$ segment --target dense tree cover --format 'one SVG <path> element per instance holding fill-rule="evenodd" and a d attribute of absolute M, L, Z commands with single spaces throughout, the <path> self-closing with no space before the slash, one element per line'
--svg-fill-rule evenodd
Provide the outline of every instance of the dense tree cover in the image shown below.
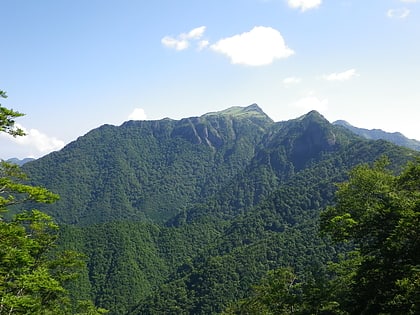
<path fill-rule="evenodd" d="M 25 184 L 26 176 L 18 166 L 0 160 L 0 314 L 100 314 L 104 314 L 106 310 L 98 309 L 88 300 L 82 301 L 74 307 L 69 297 L 69 293 L 65 288 L 66 283 L 77 277 L 79 270 L 84 267 L 81 255 L 71 251 L 53 251 L 55 242 L 58 236 L 58 225 L 54 223 L 51 217 L 37 210 L 21 210 L 20 205 L 28 202 L 51 203 L 57 200 L 58 196 L 42 187 Z M 0 107 L 0 131 L 16 136 L 23 136 L 23 131 L 15 126 L 14 118 L 23 115 L 17 112 Z M 11 205 L 20 210 L 10 219 L 3 216 Z M 5 98 L 5 93 L 0 90 L 0 96 Z"/>
<path fill-rule="evenodd" d="M 290 265 L 302 271 L 310 273 L 312 269 L 317 270 L 328 260 L 332 258 L 334 254 L 333 248 L 320 239 L 315 224 L 317 214 L 323 204 L 322 199 L 318 194 L 319 201 L 312 198 L 315 178 L 302 176 L 302 183 L 298 186 L 300 190 L 286 185 L 282 186 L 256 208 L 235 218 L 225 228 L 220 231 L 218 236 L 207 249 L 187 263 L 183 265 L 170 276 L 171 280 L 162 285 L 152 296 L 148 296 L 131 314 L 154 314 L 167 307 L 178 309 L 178 313 L 199 314 L 220 313 L 226 305 L 246 295 L 251 285 L 255 283 L 269 270 Z"/>
<path fill-rule="evenodd" d="M 58 241 L 61 248 L 83 251 L 88 256 L 86 272 L 73 287 L 72 291 L 77 292 L 76 296 L 91 294 L 95 299 L 95 303 L 110 310 L 113 314 L 125 314 L 131 306 L 136 305 L 143 297 L 150 296 L 157 286 L 162 283 L 173 274 L 185 269 L 189 261 L 195 256 L 199 250 L 207 247 L 218 233 L 211 225 L 184 225 L 180 227 L 165 227 L 153 223 L 140 221 L 134 222 L 115 221 L 102 224 L 81 227 L 69 226 L 62 226 L 60 238 Z"/>
<path fill-rule="evenodd" d="M 253 289 L 250 295 L 225 310 L 225 314 L 418 314 L 420 310 L 419 253 L 420 219 L 420 158 L 408 164 L 399 176 L 386 169 L 386 159 L 380 159 L 373 167 L 363 164 L 353 169 L 348 180 L 340 184 L 337 193 L 337 202 L 321 213 L 321 230 L 335 242 L 345 242 L 351 244 L 350 249 L 342 252 L 334 262 L 330 262 L 328 267 L 320 277 L 308 277 L 300 271 L 298 275 L 288 268 L 280 268 L 269 271 Z"/>
<path fill-rule="evenodd" d="M 301 309 L 300 305 L 301 303 L 300 298 L 302 295 L 302 288 L 295 274 L 288 268 L 279 268 L 268 272 L 267 275 L 263 277 L 259 285 L 254 286 L 253 289 L 252 296 L 239 302 L 237 306 L 228 308 L 226 310 L 223 314 L 260 314 L 264 315 L 271 314 L 295 314 Z"/>
<path fill-rule="evenodd" d="M 420 310 L 419 287 L 420 245 L 419 241 L 420 231 L 420 159 L 408 165 L 400 175 L 396 176 L 386 169 L 384 160 L 379 160 L 372 169 L 366 165 L 362 165 L 351 171 L 349 181 L 341 184 L 337 196 L 337 204 L 333 207 L 328 207 L 322 215 L 322 229 L 336 241 L 351 241 L 355 246 L 355 255 L 357 259 L 352 258 L 351 273 L 342 275 L 351 281 L 345 293 L 347 297 L 342 308 L 352 314 L 417 314 Z M 342 263 L 348 264 L 348 259 Z"/>
<path fill-rule="evenodd" d="M 9 222 L 0 221 L 0 290 L 1 294 L 0 314 L 68 314 L 72 312 L 72 308 L 67 291 L 64 287 L 65 283 L 77 276 L 82 263 L 81 257 L 73 252 L 66 251 L 52 257 L 50 255 L 51 249 L 56 238 L 57 225 L 53 223 L 50 217 L 38 211 L 34 210 L 21 213 Z"/>
<path fill-rule="evenodd" d="M 60 200 L 53 207 L 46 207 L 42 209 L 64 223 L 80 225 L 124 219 L 135 220 L 150 219 L 156 222 L 162 223 L 176 215 L 180 209 L 188 207 L 216 193 L 222 184 L 231 180 L 252 159 L 256 145 L 272 122 L 267 116 L 257 113 L 255 121 L 247 116 L 238 118 L 227 115 L 214 115 L 185 119 L 178 121 L 167 119 L 159 121 L 129 121 L 118 127 L 106 125 L 90 132 L 61 150 L 24 166 L 33 181 L 49 188 L 61 196 Z"/>
<path fill-rule="evenodd" d="M 61 249 L 82 251 L 87 257 L 87 265 L 78 281 L 69 288 L 76 300 L 92 296 L 96 306 L 108 308 L 111 314 L 210 314 L 223 312 L 229 306 L 235 311 L 235 302 L 271 292 L 264 289 L 272 276 L 281 275 L 283 268 L 297 276 L 292 293 L 305 301 L 305 310 L 337 309 L 337 304 L 321 293 L 330 291 L 322 280 L 334 273 L 326 269 L 329 260 L 336 274 L 344 274 L 346 264 L 339 264 L 339 254 L 352 244 L 334 245 L 319 236 L 318 221 L 321 210 L 332 205 L 337 183 L 347 179 L 347 171 L 360 163 L 370 163 L 386 153 L 392 162 L 392 170 L 397 171 L 417 153 L 382 141 L 366 141 L 328 123 L 319 113 L 312 112 L 293 121 L 274 123 L 255 105 L 180 120 L 140 121 L 128 122 L 119 127 L 103 126 L 90 132 L 61 150 L 24 166 L 35 184 L 42 184 L 63 197 L 52 207 L 41 208 L 55 217 L 63 224 L 58 242 Z M 254 285 L 261 286 L 258 294 L 251 291 Z"/>
<path fill-rule="evenodd" d="M 306 303 L 305 311 L 309 314 L 323 308 L 326 312 L 336 307 L 336 302 L 330 300 L 327 295 L 327 285 L 319 280 L 328 278 L 332 271 L 327 271 L 327 261 L 338 260 L 337 251 L 344 246 L 334 247 L 319 236 L 317 226 L 319 211 L 332 203 L 332 197 L 335 191 L 333 183 L 344 179 L 342 168 L 326 167 L 333 161 L 329 160 L 327 164 L 319 163 L 318 166 L 297 174 L 289 182 L 282 185 L 255 209 L 237 217 L 222 231 L 211 247 L 175 272 L 170 278 L 171 280 L 162 285 L 157 292 L 147 297 L 131 314 L 154 314 L 167 307 L 174 308 L 174 313 L 205 314 L 221 312 L 230 302 L 245 297 L 251 285 L 257 283 L 266 272 L 284 266 L 292 266 L 299 276 L 300 281 L 305 280 Z M 313 302 L 320 301 L 320 305 Z"/>
<path fill-rule="evenodd" d="M 221 314 L 226 315 L 242 314 L 253 315 L 296 314 L 307 315 L 318 314 L 329 315 L 338 314 L 343 315 L 348 313 L 342 311 L 338 302 L 330 298 L 335 294 L 324 269 L 323 274 L 297 274 L 289 267 L 281 267 L 276 269 L 268 271 L 262 278 L 259 283 L 253 286 L 249 295 L 245 298 L 235 302 L 226 308 Z"/>

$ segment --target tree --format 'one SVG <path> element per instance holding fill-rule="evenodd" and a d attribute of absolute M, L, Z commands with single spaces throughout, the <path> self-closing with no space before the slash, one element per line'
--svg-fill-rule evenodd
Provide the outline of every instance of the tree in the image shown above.
<path fill-rule="evenodd" d="M 50 262 L 45 255 L 55 240 L 58 226 L 53 223 L 50 217 L 38 211 L 26 211 L 16 215 L 14 219 L 8 222 L 4 220 L 0 222 L 0 289 L 2 293 L 0 308 L 0 314 L 29 313 L 38 314 L 51 309 L 60 314 L 61 304 L 66 304 L 66 292 L 57 278 L 52 277 Z"/>
<path fill-rule="evenodd" d="M 347 295 L 350 299 L 341 302 L 343 308 L 351 314 L 417 314 L 420 310 L 420 160 L 409 163 L 401 174 L 397 176 L 386 168 L 388 161 L 384 158 L 375 163 L 373 167 L 366 165 L 361 165 L 352 170 L 348 181 L 339 185 L 336 206 L 328 207 L 321 215 L 321 230 L 336 242 L 346 242 L 354 245 L 354 250 L 351 260 L 343 260 L 339 263 L 347 273 L 340 272 L 337 283 L 341 279 L 349 285 Z M 343 267 L 350 263 L 350 268 Z"/>
<path fill-rule="evenodd" d="M 29 201 L 32 202 L 51 203 L 57 200 L 59 196 L 44 188 L 25 184 L 26 176 L 18 166 L 1 161 L 0 166 L 0 314 L 72 314 L 72 305 L 65 284 L 76 277 L 83 266 L 82 255 L 71 251 L 57 252 L 53 251 L 58 235 L 58 225 L 54 223 L 51 217 L 37 210 L 22 210 L 9 220 L 2 215 L 11 206 L 17 207 Z M 15 126 L 14 118 L 23 115 L 19 113 L 0 106 L 0 131 L 16 136 L 23 136 L 23 131 Z M 77 314 L 104 314 L 106 310 L 96 309 L 90 301 L 82 301 L 77 308 Z M 6 97 L 4 92 L 0 90 L 0 97 Z"/>
<path fill-rule="evenodd" d="M 5 132 L 13 136 L 23 136 L 24 134 L 23 130 L 22 129 L 15 126 L 15 122 L 14 118 L 20 117 L 24 115 L 24 114 L 18 112 L 4 107 L 0 105 L 0 132 Z M 7 96 L 5 92 L 1 90 L 0 91 L 0 98 L 7 98 Z"/>
<path fill-rule="evenodd" d="M 253 287 L 253 290 L 251 296 L 238 302 L 237 305 L 231 307 L 226 310 L 224 314 L 263 314 L 267 315 L 274 314 L 295 314 L 299 312 L 299 297 L 301 294 L 301 285 L 298 280 L 296 275 L 288 268 L 279 268 L 268 272 L 259 285 Z"/>
<path fill-rule="evenodd" d="M 4 161 L 0 161 L 0 213 L 7 211 L 7 207 L 14 205 L 21 204 L 28 201 L 44 203 L 52 203 L 58 199 L 58 195 L 55 194 L 42 187 L 24 184 L 24 181 L 27 180 L 27 176 L 22 172 L 18 166 Z"/>

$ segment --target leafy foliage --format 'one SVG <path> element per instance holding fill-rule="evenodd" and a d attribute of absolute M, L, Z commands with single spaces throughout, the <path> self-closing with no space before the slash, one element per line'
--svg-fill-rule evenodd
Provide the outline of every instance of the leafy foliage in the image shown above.
<path fill-rule="evenodd" d="M 337 196 L 338 203 L 333 207 L 328 207 L 326 211 L 322 213 L 322 229 L 336 241 L 350 241 L 355 244 L 356 252 L 359 257 L 351 269 L 351 273 L 343 276 L 351 280 L 347 293 L 352 297 L 343 307 L 351 314 L 369 313 L 394 314 L 398 313 L 411 314 L 418 313 L 420 305 L 417 298 L 419 290 L 418 283 L 418 267 L 420 260 L 419 252 L 420 178 L 420 159 L 407 166 L 401 175 L 397 176 L 385 169 L 386 160 L 379 160 L 372 169 L 366 165 L 359 166 L 351 171 L 349 181 L 341 184 Z M 345 260 L 341 263 L 347 265 L 349 261 Z"/>
<path fill-rule="evenodd" d="M 58 225 L 54 223 L 51 217 L 37 210 L 21 211 L 10 220 L 0 216 L 0 314 L 69 314 L 72 308 L 72 304 L 65 286 L 70 281 L 74 280 L 84 266 L 81 255 L 71 251 L 62 251 L 54 252 L 55 243 L 58 237 Z M 23 178 L 22 174 L 17 167 L 2 162 L 2 176 L 0 180 L 3 186 L 0 196 L 1 204 L 1 210 L 6 211 L 6 206 L 31 200 L 39 202 L 52 202 L 59 197 L 43 188 L 26 185 L 15 181 L 14 178 Z M 97 314 L 104 313 L 104 310 L 93 308 L 85 308 L 79 307 L 80 314 L 84 314 L 83 308 L 90 314 Z"/>
<path fill-rule="evenodd" d="M 29 212 L 22 212 L 9 222 L 0 221 L 0 238 L 1 242 L 0 255 L 1 259 L 0 270 L 0 288 L 2 293 L 1 300 L 0 313 L 30 313 L 35 314 L 47 311 L 53 311 L 57 313 L 63 313 L 62 305 L 67 304 L 67 294 L 61 283 L 74 275 L 68 274 L 69 270 L 65 269 L 57 260 L 51 261 L 47 259 L 47 253 L 56 239 L 57 225 L 53 223 L 50 217 L 38 211 L 34 210 Z"/>
<path fill-rule="evenodd" d="M 0 132 L 4 132 L 13 136 L 20 136 L 24 135 L 24 131 L 22 129 L 15 126 L 15 120 L 13 119 L 23 116 L 24 114 L 18 112 L 4 107 L 0 105 Z M 7 98 L 7 97 L 6 93 L 2 90 L 0 90 L 0 98 Z"/>
<path fill-rule="evenodd" d="M 42 187 L 25 184 L 26 176 L 18 166 L 1 161 L 0 166 L 0 226 L 0 314 L 68 314 L 72 312 L 72 306 L 68 292 L 64 287 L 67 282 L 77 277 L 79 270 L 84 267 L 80 255 L 74 252 L 66 251 L 52 252 L 58 236 L 58 226 L 48 215 L 37 210 L 20 210 L 10 219 L 5 218 L 3 214 L 12 206 L 19 207 L 28 202 L 51 203 L 58 199 L 57 195 Z M 15 127 L 15 123 L 12 118 L 21 116 L 22 114 L 0 107 L 0 131 L 16 136 L 24 135 L 21 129 Z M 103 314 L 107 311 L 98 309 L 88 302 L 84 302 L 78 306 L 78 314 Z M 0 90 L 0 97 L 6 97 L 4 92 Z"/>
<path fill-rule="evenodd" d="M 52 203 L 58 200 L 58 195 L 55 194 L 42 187 L 29 185 L 22 182 L 28 178 L 17 165 L 8 163 L 4 161 L 0 161 L 0 211 L 5 211 L 7 207 L 17 204 L 20 204 L 31 201 L 45 203 Z"/>

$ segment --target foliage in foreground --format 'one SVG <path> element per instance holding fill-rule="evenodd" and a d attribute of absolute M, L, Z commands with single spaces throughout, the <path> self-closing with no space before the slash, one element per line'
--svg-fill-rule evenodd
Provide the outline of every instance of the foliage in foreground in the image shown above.
<path fill-rule="evenodd" d="M 58 225 L 54 223 L 51 217 L 37 210 L 22 210 L 11 219 L 5 219 L 4 214 L 10 206 L 16 206 L 26 202 L 51 203 L 58 199 L 57 195 L 44 188 L 25 184 L 26 175 L 15 165 L 0 161 L 0 314 L 84 314 L 88 315 L 105 314 L 105 310 L 95 308 L 90 301 L 80 301 L 74 310 L 65 286 L 68 282 L 75 279 L 83 266 L 82 255 L 71 251 L 53 252 L 58 235 Z M 15 126 L 14 118 L 22 116 L 22 114 L 0 106 L 0 131 L 15 136 L 23 136 L 23 131 Z M 6 94 L 0 90 L 0 97 L 6 98 Z"/>

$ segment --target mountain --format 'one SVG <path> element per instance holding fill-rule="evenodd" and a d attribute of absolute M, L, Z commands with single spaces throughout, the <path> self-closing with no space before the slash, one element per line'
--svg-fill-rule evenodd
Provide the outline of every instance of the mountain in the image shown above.
<path fill-rule="evenodd" d="M 99 306 L 109 309 L 111 314 L 219 314 L 231 303 L 246 296 L 251 288 L 270 270 L 283 266 L 290 266 L 300 274 L 316 276 L 324 271 L 327 262 L 335 259 L 342 249 L 332 245 L 318 234 L 319 211 L 333 203 L 336 184 L 346 179 L 348 171 L 359 163 L 371 163 L 384 155 L 389 156 L 391 170 L 397 171 L 419 153 L 382 140 L 367 140 L 339 126 L 331 124 L 315 110 L 290 121 L 274 122 L 254 103 L 247 107 L 232 107 L 222 111 L 177 120 L 165 119 L 154 121 L 129 121 L 119 126 L 104 125 L 91 131 L 62 149 L 22 166 L 34 185 L 43 185 L 62 197 L 56 204 L 36 207 L 54 216 L 61 226 L 59 246 L 64 249 L 75 249 L 85 254 L 87 266 L 78 282 L 69 288 L 76 299 L 90 298 Z"/>
<path fill-rule="evenodd" d="M 233 108 L 221 112 L 177 120 L 166 119 L 157 121 L 129 121 L 118 127 L 107 125 L 102 126 L 81 137 L 58 152 L 54 152 L 44 157 L 34 165 L 29 165 L 25 168 L 35 182 L 41 183 L 63 196 L 49 212 L 63 223 L 78 224 L 86 224 L 111 221 L 117 219 L 128 219 L 132 220 L 147 219 L 159 222 L 163 222 L 178 213 L 179 209 L 200 201 L 214 194 L 219 186 L 230 181 L 235 175 L 247 165 L 252 158 L 257 145 L 273 123 L 271 119 L 263 113 L 257 105 L 241 109 Z"/>
<path fill-rule="evenodd" d="M 34 158 L 27 158 L 21 159 L 15 158 L 11 158 L 6 161 L 7 162 L 11 163 L 21 166 L 27 163 L 28 162 L 35 160 Z"/>
<path fill-rule="evenodd" d="M 419 141 L 405 137 L 404 135 L 398 132 L 389 133 L 379 129 L 373 129 L 369 130 L 369 129 L 360 128 L 353 126 L 347 122 L 343 120 L 338 120 L 332 123 L 335 125 L 341 126 L 353 132 L 358 135 L 368 139 L 378 140 L 381 139 L 392 142 L 392 143 L 412 149 L 420 152 L 420 141 Z"/>

